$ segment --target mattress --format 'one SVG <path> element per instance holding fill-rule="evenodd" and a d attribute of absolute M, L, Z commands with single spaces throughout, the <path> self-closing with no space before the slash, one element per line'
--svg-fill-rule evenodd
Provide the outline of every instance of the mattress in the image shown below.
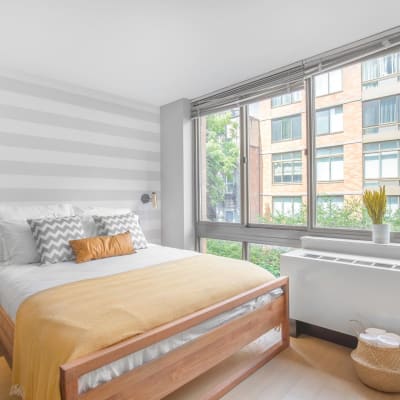
<path fill-rule="evenodd" d="M 107 259 L 97 260 L 79 265 L 74 262 L 66 262 L 44 266 L 32 265 L 14 265 L 0 268 L 0 304 L 14 322 L 20 304 L 30 296 L 47 289 L 69 283 L 81 280 L 107 276 L 135 269 L 148 267 L 170 261 L 178 260 L 198 255 L 199 253 L 150 244 L 147 249 L 140 250 L 135 254 Z M 187 343 L 198 338 L 213 329 L 231 320 L 247 313 L 272 301 L 274 297 L 279 296 L 282 292 L 278 290 L 259 297 L 251 301 L 217 316 L 185 331 L 168 338 L 82 376 L 79 380 L 79 394 L 92 389 L 150 361 L 154 360 Z"/>

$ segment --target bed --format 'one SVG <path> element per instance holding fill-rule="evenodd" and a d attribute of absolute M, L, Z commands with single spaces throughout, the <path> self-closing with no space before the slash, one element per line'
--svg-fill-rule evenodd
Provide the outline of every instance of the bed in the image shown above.
<path fill-rule="evenodd" d="M 288 310 L 288 280 L 284 277 L 258 286 L 135 336 L 66 363 L 60 366 L 60 391 L 62 400 L 117 399 L 161 399 L 214 366 L 273 328 L 280 327 L 281 339 L 271 347 L 264 349 L 238 373 L 218 385 L 209 398 L 218 398 L 289 345 Z M 23 302 L 35 294 L 51 288 L 75 282 L 119 274 L 135 269 L 142 269 L 163 263 L 200 257 L 198 253 L 154 245 L 131 255 L 93 261 L 76 267 L 75 262 L 65 262 L 40 268 L 33 264 L 4 267 L 0 268 L 0 342 L 5 356 L 11 367 L 13 362 L 14 326 L 18 309 Z"/>

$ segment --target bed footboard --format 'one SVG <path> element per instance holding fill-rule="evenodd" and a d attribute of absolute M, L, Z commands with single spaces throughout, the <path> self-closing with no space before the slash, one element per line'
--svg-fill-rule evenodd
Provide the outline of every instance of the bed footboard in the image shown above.
<path fill-rule="evenodd" d="M 154 400 L 161 399 L 213 367 L 275 327 L 281 327 L 281 340 L 276 344 L 266 349 L 242 370 L 220 384 L 210 395 L 210 400 L 219 398 L 237 384 L 263 365 L 281 351 L 289 346 L 289 318 L 288 277 L 283 277 L 197 312 L 110 347 L 64 365 L 60 367 L 60 386 L 63 400 L 109 400 L 113 399 L 124 400 L 132 399 L 139 400 Z M 184 345 L 157 359 L 132 370 L 112 380 L 82 394 L 78 393 L 78 380 L 83 375 L 203 322 L 217 315 L 236 307 L 277 288 L 282 288 L 283 294 L 264 306 L 228 322 L 208 332 L 197 339 Z"/>

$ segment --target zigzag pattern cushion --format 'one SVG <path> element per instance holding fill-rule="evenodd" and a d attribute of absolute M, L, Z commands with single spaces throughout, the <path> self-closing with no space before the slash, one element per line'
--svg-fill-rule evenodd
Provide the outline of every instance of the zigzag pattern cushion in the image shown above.
<path fill-rule="evenodd" d="M 129 231 L 131 233 L 133 245 L 135 249 L 147 248 L 148 244 L 144 234 L 141 228 L 139 223 L 138 216 L 131 213 L 127 214 L 108 216 L 92 216 L 95 222 L 98 230 L 98 235 L 115 235 L 127 232 Z"/>
<path fill-rule="evenodd" d="M 80 217 L 73 216 L 71 217 L 53 218 L 33 219 L 27 220 L 32 232 L 40 258 L 41 263 L 44 264 L 57 263 L 74 259 L 74 255 L 71 247 L 68 241 L 84 238 L 84 232 Z"/>

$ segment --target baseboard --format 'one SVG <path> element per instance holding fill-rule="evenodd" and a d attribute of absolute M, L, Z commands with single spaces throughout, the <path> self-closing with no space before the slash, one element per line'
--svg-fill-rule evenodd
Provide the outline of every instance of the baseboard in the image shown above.
<path fill-rule="evenodd" d="M 353 348 L 357 347 L 357 338 L 353 336 L 332 330 L 301 321 L 294 320 L 290 319 L 290 333 L 292 337 L 297 337 L 301 335 L 306 335 L 311 336 L 335 343 L 346 347 Z"/>

